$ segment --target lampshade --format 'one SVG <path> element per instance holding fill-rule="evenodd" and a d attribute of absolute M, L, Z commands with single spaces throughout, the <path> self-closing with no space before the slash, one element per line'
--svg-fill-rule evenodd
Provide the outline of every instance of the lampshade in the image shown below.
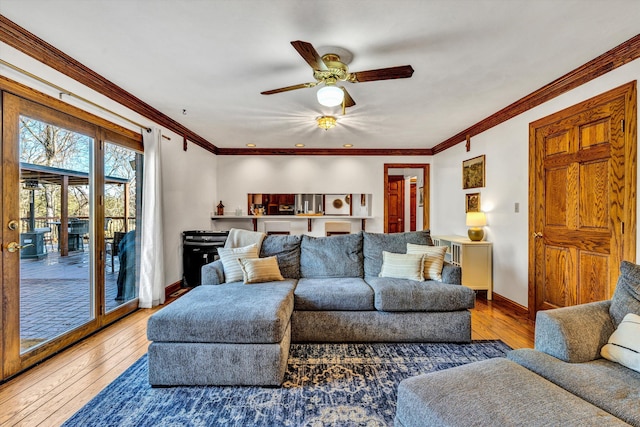
<path fill-rule="evenodd" d="M 484 230 L 480 227 L 486 226 L 486 217 L 484 212 L 467 212 L 466 220 L 466 224 L 469 228 L 468 233 L 469 239 L 472 241 L 481 241 L 484 237 Z"/>
<path fill-rule="evenodd" d="M 486 225 L 486 217 L 484 212 L 467 212 L 466 217 L 466 225 L 469 227 L 481 227 Z"/>
<path fill-rule="evenodd" d="M 343 90 L 336 86 L 332 85 L 324 86 L 317 91 L 317 99 L 320 104 L 324 106 L 331 107 L 339 105 L 343 102 L 344 94 Z"/>
<path fill-rule="evenodd" d="M 336 118 L 332 116 L 321 116 L 316 119 L 319 127 L 325 130 L 332 128 L 336 125 Z"/>

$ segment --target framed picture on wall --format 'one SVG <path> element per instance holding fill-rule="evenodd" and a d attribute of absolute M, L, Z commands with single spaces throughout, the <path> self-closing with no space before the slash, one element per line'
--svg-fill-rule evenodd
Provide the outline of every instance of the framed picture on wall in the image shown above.
<path fill-rule="evenodd" d="M 466 196 L 465 212 L 479 212 L 480 210 L 480 193 L 467 193 Z"/>
<path fill-rule="evenodd" d="M 479 188 L 485 186 L 485 154 L 471 159 L 463 161 L 462 168 L 462 181 L 463 189 Z"/>
<path fill-rule="evenodd" d="M 424 201 L 424 187 L 419 187 L 418 190 L 418 205 L 419 207 L 423 207 Z"/>

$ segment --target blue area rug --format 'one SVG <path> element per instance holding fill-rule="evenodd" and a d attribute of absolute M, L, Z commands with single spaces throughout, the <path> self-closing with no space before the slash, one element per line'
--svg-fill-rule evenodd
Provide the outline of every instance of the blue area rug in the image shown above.
<path fill-rule="evenodd" d="M 187 387 L 151 388 L 148 383 L 147 359 L 146 354 L 66 422 L 65 426 L 326 426 L 391 426 L 395 415 L 397 386 L 404 378 L 486 359 L 503 356 L 510 348 L 500 341 L 476 341 L 470 344 L 378 344 L 291 344 L 287 370 L 282 387 Z"/>

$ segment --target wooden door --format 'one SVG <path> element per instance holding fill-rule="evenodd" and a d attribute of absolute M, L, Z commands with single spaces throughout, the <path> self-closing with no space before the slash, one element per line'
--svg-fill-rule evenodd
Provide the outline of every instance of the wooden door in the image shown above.
<path fill-rule="evenodd" d="M 416 198 L 417 192 L 417 184 L 413 182 L 410 185 L 410 231 L 416 231 L 416 217 L 417 209 L 416 211 L 417 202 Z"/>
<path fill-rule="evenodd" d="M 630 114 L 629 106 L 632 99 L 635 107 L 635 85 L 630 85 L 610 92 L 533 123 L 530 126 L 530 227 L 529 312 L 533 319 L 538 310 L 568 306 L 611 298 L 616 284 L 620 262 L 624 259 L 635 260 L 635 192 L 636 182 L 635 135 L 629 128 L 635 129 L 635 114 Z"/>
<path fill-rule="evenodd" d="M 389 233 L 404 232 L 404 176 L 388 176 L 388 183 L 387 193 L 388 201 L 388 212 L 387 229 Z"/>

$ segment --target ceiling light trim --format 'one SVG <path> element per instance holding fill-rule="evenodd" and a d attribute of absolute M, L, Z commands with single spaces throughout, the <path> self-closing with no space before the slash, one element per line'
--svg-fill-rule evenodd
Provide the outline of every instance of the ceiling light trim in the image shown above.
<path fill-rule="evenodd" d="M 318 127 L 326 131 L 336 126 L 337 120 L 334 116 L 321 116 L 316 119 Z"/>

